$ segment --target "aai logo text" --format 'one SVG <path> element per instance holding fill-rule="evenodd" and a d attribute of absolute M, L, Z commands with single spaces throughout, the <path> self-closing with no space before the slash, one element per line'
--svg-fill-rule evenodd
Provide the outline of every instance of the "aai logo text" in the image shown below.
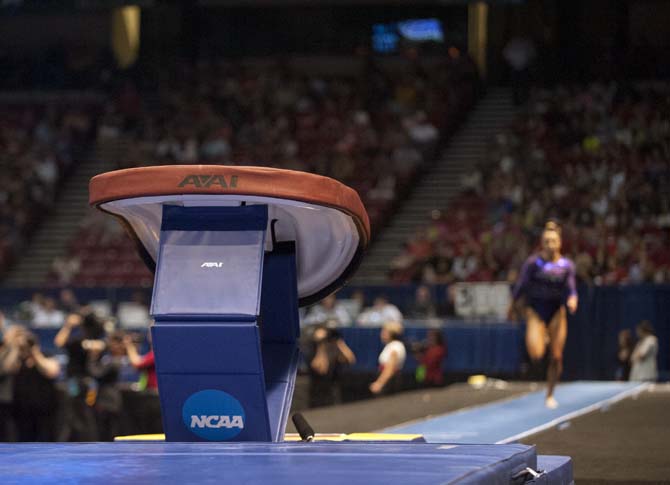
<path fill-rule="evenodd" d="M 223 266 L 223 262 L 204 262 L 201 264 L 201 268 L 222 268 Z"/>
<path fill-rule="evenodd" d="M 237 399 L 224 391 L 209 389 L 194 393 L 186 400 L 182 408 L 182 417 L 184 425 L 194 434 L 204 439 L 212 441 L 223 441 L 232 439 L 242 432 L 245 426 L 245 413 L 243 407 Z"/>
<path fill-rule="evenodd" d="M 216 185 L 222 188 L 237 188 L 238 176 L 234 175 L 230 176 L 227 181 L 225 175 L 210 175 L 212 174 L 204 175 L 194 174 L 192 175 L 188 175 L 180 182 L 179 187 L 185 187 L 190 185 L 196 188 L 210 188 Z"/>

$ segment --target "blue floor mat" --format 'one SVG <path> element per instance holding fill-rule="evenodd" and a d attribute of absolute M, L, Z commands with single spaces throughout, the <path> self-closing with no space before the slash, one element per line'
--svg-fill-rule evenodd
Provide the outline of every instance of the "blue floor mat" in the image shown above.
<path fill-rule="evenodd" d="M 427 485 L 451 483 L 466 484 L 508 484 L 514 474 L 528 466 L 536 468 L 537 458 L 534 447 L 522 445 L 442 445 L 419 443 L 250 443 L 127 443 L 0 444 L 0 476 L 2 485 L 21 483 L 40 484 L 87 483 L 127 484 L 136 483 L 172 483 L 271 484 L 275 485 L 292 484 L 346 485 L 399 484 Z"/>
<path fill-rule="evenodd" d="M 600 382 L 583 381 L 563 384 L 556 389 L 555 396 L 560 406 L 556 409 L 547 409 L 544 405 L 544 391 L 533 392 L 517 398 L 500 401 L 435 417 L 396 426 L 382 430 L 382 432 L 395 433 L 422 434 L 429 443 L 459 442 L 464 443 L 509 443 L 604 406 L 644 389 L 646 384 L 626 382 Z"/>

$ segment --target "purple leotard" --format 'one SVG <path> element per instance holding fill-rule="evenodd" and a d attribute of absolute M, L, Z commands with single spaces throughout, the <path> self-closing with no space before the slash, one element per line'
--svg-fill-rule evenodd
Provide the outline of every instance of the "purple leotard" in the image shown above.
<path fill-rule="evenodd" d="M 533 255 L 527 259 L 522 268 L 513 290 L 514 301 L 525 294 L 527 305 L 533 309 L 547 325 L 554 315 L 567 300 L 569 296 L 577 295 L 574 263 L 567 258 L 562 257 L 556 262 L 547 261 L 541 255 Z"/>

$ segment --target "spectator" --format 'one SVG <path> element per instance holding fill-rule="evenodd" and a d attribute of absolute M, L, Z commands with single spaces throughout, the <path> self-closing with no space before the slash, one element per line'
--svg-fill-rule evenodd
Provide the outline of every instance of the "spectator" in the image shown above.
<path fill-rule="evenodd" d="M 618 347 L 617 358 L 618 364 L 616 374 L 616 380 L 623 381 L 628 381 L 630 376 L 631 366 L 631 357 L 634 346 L 634 342 L 630 330 L 624 329 L 619 332 L 618 337 Z"/>
<path fill-rule="evenodd" d="M 162 428 L 160 402 L 158 394 L 158 386 L 154 353 L 152 348 L 144 355 L 140 355 L 137 349 L 137 339 L 133 339 L 130 335 L 126 335 L 123 341 L 129 361 L 134 368 L 142 372 L 141 376 L 136 388 L 142 393 L 143 403 L 141 415 L 142 420 L 141 427 L 145 432 L 152 433 L 156 433 L 161 432 Z M 151 331 L 147 332 L 147 339 L 151 347 Z"/>
<path fill-rule="evenodd" d="M 530 87 L 530 67 L 537 54 L 535 46 L 532 40 L 527 37 L 521 36 L 516 36 L 508 42 L 503 51 L 503 56 L 512 69 L 512 79 L 514 91 L 514 102 L 518 105 L 526 101 Z"/>
<path fill-rule="evenodd" d="M 119 375 L 124 362 L 126 351 L 124 344 L 124 337 L 122 333 L 117 331 L 109 335 L 106 340 L 106 345 L 90 345 L 87 355 L 88 363 L 88 372 L 97 382 L 97 390 L 94 407 L 98 436 L 99 441 L 113 441 L 119 430 L 120 414 L 122 410 L 122 397 L 119 387 Z"/>
<path fill-rule="evenodd" d="M 482 183 L 483 177 L 482 173 L 479 169 L 475 168 L 471 168 L 469 171 L 464 173 L 461 177 L 460 183 L 462 188 L 465 192 L 472 192 L 479 195 L 482 191 Z"/>
<path fill-rule="evenodd" d="M 644 381 L 655 382 L 658 378 L 657 362 L 658 344 L 658 340 L 654 333 L 654 330 L 651 324 L 646 320 L 639 323 L 636 328 L 636 332 L 638 337 L 638 341 L 631 355 L 631 362 L 630 381 Z"/>
<path fill-rule="evenodd" d="M 24 305 L 27 313 L 28 318 L 32 321 L 37 313 L 42 311 L 45 299 L 44 295 L 38 292 L 33 294 L 30 301 L 26 301 Z"/>
<path fill-rule="evenodd" d="M 153 349 L 150 349 L 149 352 L 142 356 L 138 352 L 137 348 L 130 335 L 126 335 L 123 341 L 130 364 L 136 369 L 146 373 L 142 380 L 145 384 L 141 390 L 148 389 L 146 390 L 157 391 L 158 387 L 154 353 Z M 147 335 L 151 344 L 151 333 L 150 330 Z"/>
<path fill-rule="evenodd" d="M 440 316 L 448 318 L 456 316 L 455 302 L 456 304 L 456 286 L 450 284 L 445 290 L 445 298 L 439 310 Z"/>
<path fill-rule="evenodd" d="M 81 306 L 79 304 L 75 294 L 71 289 L 65 288 L 60 291 L 59 296 L 59 305 L 62 310 L 68 314 L 76 313 L 80 311 Z"/>
<path fill-rule="evenodd" d="M 356 359 L 354 354 L 335 329 L 319 325 L 308 338 L 308 342 L 303 351 L 309 366 L 310 385 L 309 385 L 310 407 L 333 405 L 341 402 L 341 384 L 342 372 L 345 367 L 354 364 Z"/>
<path fill-rule="evenodd" d="M 406 351 L 404 343 L 402 342 L 403 328 L 402 324 L 396 321 L 391 321 L 384 324 L 381 330 L 380 335 L 381 340 L 385 345 L 378 358 L 379 366 L 379 374 L 376 380 L 370 384 L 369 389 L 375 396 L 382 393 L 389 394 L 394 393 L 401 389 L 401 372 L 406 360 Z"/>
<path fill-rule="evenodd" d="M 322 301 L 311 308 L 304 320 L 304 325 L 323 324 L 328 324 L 329 327 L 338 327 L 351 326 L 352 320 L 350 315 L 344 305 L 337 301 L 334 293 L 325 297 Z"/>
<path fill-rule="evenodd" d="M 121 302 L 118 307 L 117 316 L 121 327 L 126 328 L 148 328 L 151 321 L 148 307 L 145 301 L 143 293 L 139 291 L 134 291 L 131 302 Z"/>
<path fill-rule="evenodd" d="M 401 323 L 403 320 L 403 315 L 396 306 L 388 302 L 387 298 L 384 296 L 379 296 L 373 301 L 373 306 L 366 309 L 360 314 L 357 320 L 358 325 L 363 326 L 368 326 L 377 327 L 381 326 L 386 322 L 390 322 L 391 321 Z"/>
<path fill-rule="evenodd" d="M 427 118 L 427 117 L 424 111 L 418 111 L 415 116 L 405 120 L 405 126 L 411 139 L 419 146 L 429 146 L 437 142 L 439 135 L 439 131 Z"/>
<path fill-rule="evenodd" d="M 442 331 L 437 329 L 432 329 L 428 331 L 427 340 L 424 344 L 420 344 L 414 351 L 416 359 L 419 363 L 416 374 L 418 382 L 422 385 L 428 387 L 436 387 L 444 385 L 444 376 L 443 365 L 447 355 L 447 346 L 444 340 L 444 336 Z"/>
<path fill-rule="evenodd" d="M 16 369 L 16 363 L 18 362 L 19 346 L 13 345 L 14 335 L 19 327 L 9 328 L 5 329 L 5 321 L 4 316 L 0 311 L 0 442 L 5 442 L 14 441 L 14 430 L 12 413 L 13 391 L 13 374 Z"/>
<path fill-rule="evenodd" d="M 436 307 L 432 299 L 431 289 L 424 285 L 420 285 L 415 292 L 415 299 L 408 316 L 411 318 L 416 319 L 426 320 L 435 318 L 437 314 Z"/>
<path fill-rule="evenodd" d="M 89 371 L 89 352 L 99 352 L 104 348 L 105 342 L 101 340 L 105 334 L 103 325 L 89 308 L 83 307 L 81 313 L 70 314 L 54 339 L 55 346 L 66 351 L 68 358 L 66 373 L 67 379 L 67 395 L 65 407 L 64 427 L 58 441 L 97 441 L 97 433 L 95 415 L 91 407 L 94 402 L 94 383 Z"/>
<path fill-rule="evenodd" d="M 365 293 L 361 290 L 355 290 L 349 299 L 341 300 L 340 303 L 344 306 L 348 313 L 352 323 L 355 322 L 365 306 Z"/>
<path fill-rule="evenodd" d="M 52 264 L 52 270 L 56 276 L 58 284 L 65 285 L 71 284 L 74 278 L 81 268 L 81 262 L 79 258 L 75 256 L 68 256 L 64 257 L 59 257 L 55 258 Z"/>
<path fill-rule="evenodd" d="M 453 262 L 452 271 L 456 278 L 462 281 L 466 280 L 478 269 L 479 261 L 476 255 L 468 251 L 468 252 L 456 256 Z"/>
<path fill-rule="evenodd" d="M 47 328 L 47 327 L 54 328 L 58 328 L 62 326 L 65 320 L 65 314 L 57 308 L 56 301 L 52 298 L 45 298 L 41 305 L 36 306 L 34 315 L 33 316 L 32 324 L 36 327 Z"/>
<path fill-rule="evenodd" d="M 60 366 L 57 360 L 44 355 L 36 337 L 32 332 L 19 327 L 13 333 L 7 345 L 14 348 L 13 358 L 6 359 L 5 365 L 13 376 L 13 398 L 12 402 L 14 423 L 16 427 L 18 441 L 26 442 L 49 441 L 54 441 L 55 427 L 54 417 L 57 404 L 57 396 L 55 381 L 60 372 Z"/>

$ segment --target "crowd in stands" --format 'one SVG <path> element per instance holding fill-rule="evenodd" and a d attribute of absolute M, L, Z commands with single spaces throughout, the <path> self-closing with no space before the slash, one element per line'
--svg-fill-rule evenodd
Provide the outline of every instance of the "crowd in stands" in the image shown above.
<path fill-rule="evenodd" d="M 153 276 L 137 253 L 135 243 L 113 217 L 98 211 L 91 211 L 88 216 L 81 221 L 76 236 L 69 242 L 66 254 L 55 259 L 49 276 L 50 283 L 61 286 L 93 287 L 97 286 L 118 287 L 126 286 L 149 287 L 153 284 Z"/>
<path fill-rule="evenodd" d="M 360 290 L 356 290 L 347 297 L 331 294 L 312 306 L 300 309 L 300 322 L 303 327 L 314 325 L 326 325 L 333 328 L 348 327 L 378 328 L 388 321 L 394 321 L 402 323 L 407 320 L 424 322 L 433 318 L 451 316 L 453 311 L 438 302 L 434 290 L 423 284 L 415 289 L 413 298 L 392 302 L 385 294 L 366 295 Z M 126 291 L 124 297 L 89 299 L 84 303 L 80 303 L 75 293 L 68 287 L 56 291 L 36 292 L 30 298 L 4 309 L 6 318 L 12 322 L 36 329 L 59 329 L 65 324 L 68 315 L 79 312 L 83 308 L 89 309 L 99 318 L 116 328 L 136 330 L 149 328 L 151 321 L 148 303 L 149 295 L 144 291 Z"/>
<path fill-rule="evenodd" d="M 537 247 L 542 226 L 547 219 L 556 219 L 562 226 L 563 253 L 575 260 L 578 281 L 588 284 L 670 283 L 670 85 L 666 82 L 649 82 L 632 85 L 609 83 L 535 90 L 527 107 L 507 129 L 496 136 L 480 165 L 470 169 L 462 179 L 463 191 L 446 209 L 433 211 L 431 221 L 406 242 L 404 251 L 392 260 L 390 274 L 394 282 L 448 283 L 458 281 L 513 280 L 524 259 Z"/>
<path fill-rule="evenodd" d="M 148 94 L 131 82 L 120 83 L 98 124 L 99 141 L 132 140 L 125 158 L 119 162 L 118 168 L 167 164 L 195 164 L 256 165 L 307 171 L 335 178 L 356 189 L 364 201 L 373 227 L 381 226 L 414 177 L 433 160 L 440 143 L 459 123 L 476 98 L 477 74 L 472 61 L 465 55 L 456 54 L 435 65 L 408 62 L 402 72 L 387 73 L 370 61 L 359 71 L 346 76 L 305 74 L 287 63 L 253 67 L 221 62 L 202 62 L 194 66 L 182 64 L 160 70 L 156 75 L 158 89 Z M 137 269 L 140 260 L 132 254 L 120 262 L 118 258 L 133 252 L 129 241 L 115 240 L 102 232 L 108 229 L 108 224 L 92 217 L 84 223 L 80 233 L 73 239 L 69 255 L 54 268 L 55 278 L 65 284 L 150 284 L 149 273 Z"/>
<path fill-rule="evenodd" d="M 400 73 L 386 73 L 371 62 L 359 73 L 354 72 L 349 76 L 321 76 L 305 74 L 285 63 L 260 67 L 203 61 L 194 67 L 180 65 L 160 73 L 159 89 L 150 103 L 127 84 L 121 89 L 100 126 L 100 136 L 109 136 L 124 131 L 135 136 L 134 149 L 122 166 L 183 163 L 256 164 L 307 171 L 333 177 L 354 187 L 371 203 L 393 200 L 397 186 L 401 186 L 432 154 L 441 134 L 455 125 L 474 100 L 476 73 L 470 60 L 465 56 L 433 66 L 410 65 Z"/>
<path fill-rule="evenodd" d="M 114 304 L 113 306 L 109 298 L 93 299 L 88 301 L 84 304 L 80 304 L 74 292 L 68 288 L 59 289 L 58 294 L 33 293 L 30 300 L 23 301 L 10 310 L 8 316 L 11 320 L 28 326 L 32 328 L 59 328 L 65 323 L 67 315 L 79 312 L 82 307 L 90 309 L 100 318 L 106 321 L 111 321 L 113 325 L 123 328 L 139 329 L 146 328 L 150 325 L 150 317 L 147 302 L 148 296 L 140 291 L 134 291 L 130 297 Z"/>
<path fill-rule="evenodd" d="M 0 167 L 4 168 L 0 183 L 0 273 L 4 270 L 44 214 L 52 205 L 59 185 L 88 145 L 95 130 L 95 112 L 90 106 L 75 104 L 68 106 L 37 104 L 14 104 L 0 102 Z"/>

